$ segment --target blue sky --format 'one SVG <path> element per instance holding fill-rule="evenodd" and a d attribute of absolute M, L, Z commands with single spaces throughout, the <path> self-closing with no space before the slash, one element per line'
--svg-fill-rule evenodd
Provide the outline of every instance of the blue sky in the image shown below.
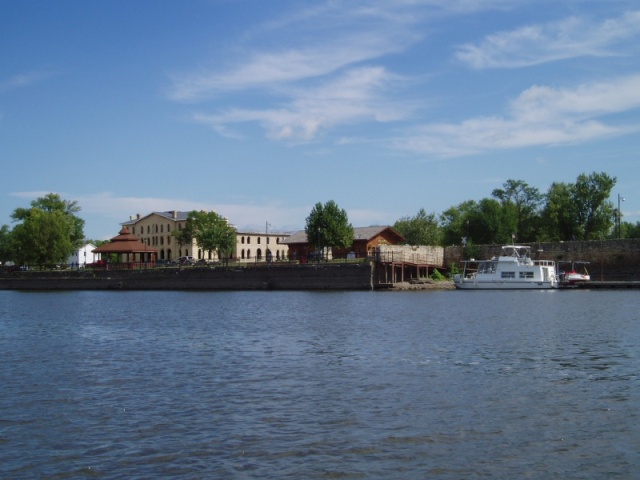
<path fill-rule="evenodd" d="M 635 0 L 360 0 L 217 0 L 57 1 L 3 0 L 0 21 L 0 152 L 3 186 L 0 196 L 0 224 L 11 224 L 10 212 L 51 191 L 78 202 L 88 238 L 105 239 L 114 236 L 131 214 L 170 210 L 214 209 L 242 229 L 300 230 L 315 203 L 333 200 L 347 212 L 354 226 L 391 224 L 422 209 L 437 214 L 464 201 L 483 199 L 509 179 L 522 180 L 546 193 L 552 182 L 574 182 L 578 174 L 603 171 L 618 178 L 611 200 L 623 195 L 624 221 L 640 222 L 640 7 Z"/>

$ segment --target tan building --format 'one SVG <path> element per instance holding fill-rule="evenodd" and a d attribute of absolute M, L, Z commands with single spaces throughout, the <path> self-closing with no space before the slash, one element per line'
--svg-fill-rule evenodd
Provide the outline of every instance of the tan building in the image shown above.
<path fill-rule="evenodd" d="M 157 250 L 159 259 L 166 260 L 174 260 L 184 256 L 190 256 L 197 260 L 215 261 L 219 260 L 216 252 L 203 251 L 195 241 L 188 245 L 180 245 L 172 234 L 173 230 L 180 230 L 185 227 L 189 212 L 175 211 L 168 211 L 164 212 L 153 212 L 145 216 L 139 214 L 130 217 L 129 221 L 123 223 L 122 225 L 128 227 L 131 233 L 139 238 L 141 242 Z M 282 242 L 287 238 L 288 234 L 269 232 L 265 228 L 265 232 L 237 232 L 236 245 L 235 251 L 231 253 L 230 259 L 245 263 L 284 260 L 288 258 L 288 246 Z"/>

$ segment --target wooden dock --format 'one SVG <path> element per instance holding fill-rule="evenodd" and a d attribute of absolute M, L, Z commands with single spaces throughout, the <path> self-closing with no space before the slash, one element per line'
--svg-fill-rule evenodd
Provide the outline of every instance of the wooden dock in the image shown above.
<path fill-rule="evenodd" d="M 577 282 L 573 286 L 574 288 L 587 289 L 640 289 L 640 281 L 590 281 L 588 282 Z"/>

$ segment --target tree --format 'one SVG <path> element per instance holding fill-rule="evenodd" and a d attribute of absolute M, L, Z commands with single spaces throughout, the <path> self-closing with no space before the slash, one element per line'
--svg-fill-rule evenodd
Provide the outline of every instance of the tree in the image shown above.
<path fill-rule="evenodd" d="M 621 228 L 622 238 L 640 238 L 640 222 L 633 223 L 625 221 L 621 223 Z"/>
<path fill-rule="evenodd" d="M 608 201 L 612 190 L 616 183 L 617 179 L 610 177 L 605 173 L 594 173 L 588 176 L 584 174 L 579 175 L 576 181 L 573 200 L 576 204 L 577 222 L 580 226 L 582 240 L 597 239 L 601 235 L 608 232 L 614 224 L 614 207 L 612 202 Z"/>
<path fill-rule="evenodd" d="M 546 203 L 541 215 L 545 240 L 552 241 L 558 241 L 571 240 L 577 238 L 578 234 L 578 226 L 575 221 L 576 215 L 575 211 L 576 207 L 572 200 L 574 193 L 574 186 L 563 182 L 558 183 L 554 182 L 549 189 L 546 195 Z"/>
<path fill-rule="evenodd" d="M 494 189 L 491 195 L 501 202 L 505 218 L 515 218 L 515 227 L 514 232 L 520 240 L 530 242 L 538 238 L 539 218 L 539 209 L 543 199 L 543 196 L 536 187 L 531 187 L 525 182 L 521 180 L 508 180 L 503 185 L 503 189 Z"/>
<path fill-rule="evenodd" d="M 227 219 L 213 211 L 208 212 L 194 210 L 188 214 L 185 228 L 173 233 L 179 243 L 182 245 L 190 244 L 194 239 L 199 247 L 210 254 L 216 250 L 220 258 L 226 258 L 233 249 L 236 242 L 236 233 L 235 228 L 228 223 Z"/>
<path fill-rule="evenodd" d="M 31 202 L 31 208 L 17 208 L 12 214 L 12 219 L 17 222 L 22 222 L 15 226 L 12 232 L 15 259 L 18 263 L 35 264 L 41 266 L 65 262 L 68 257 L 81 245 L 84 238 L 83 228 L 84 221 L 75 215 L 81 210 L 75 201 L 71 202 L 64 200 L 57 194 L 50 193 Z"/>
<path fill-rule="evenodd" d="M 393 228 L 403 235 L 407 244 L 412 245 L 440 245 L 440 228 L 435 213 L 427 214 L 422 207 L 414 217 L 406 216 L 395 222 Z"/>
<path fill-rule="evenodd" d="M 353 226 L 349 223 L 347 214 L 344 209 L 340 209 L 334 201 L 330 200 L 324 204 L 318 202 L 313 208 L 306 220 L 305 230 L 309 243 L 319 250 L 332 247 L 339 248 L 346 248 L 353 244 L 354 238 Z"/>
<path fill-rule="evenodd" d="M 552 184 L 546 196 L 546 204 L 542 212 L 542 222 L 545 227 L 547 240 L 553 241 L 598 239 L 602 235 L 607 234 L 614 225 L 615 213 L 613 203 L 607 200 L 616 182 L 616 178 L 609 177 L 606 173 L 593 173 L 588 176 L 584 174 L 579 175 L 575 184 L 559 183 Z"/>
<path fill-rule="evenodd" d="M 440 216 L 442 245 L 456 245 L 468 242 L 471 238 L 471 233 L 469 230 L 471 222 L 470 221 L 471 212 L 476 208 L 477 202 L 469 200 L 462 203 L 457 206 L 451 207 L 443 212 Z"/>
<path fill-rule="evenodd" d="M 14 255 L 13 240 L 12 233 L 8 225 L 3 225 L 0 229 L 0 265 L 4 265 L 6 262 L 14 259 Z"/>

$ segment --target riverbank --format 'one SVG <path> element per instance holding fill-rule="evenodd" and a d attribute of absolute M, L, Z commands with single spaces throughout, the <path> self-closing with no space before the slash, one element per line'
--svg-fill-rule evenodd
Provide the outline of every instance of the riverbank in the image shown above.
<path fill-rule="evenodd" d="M 374 289 L 373 278 L 373 264 L 357 263 L 359 264 L 335 264 L 244 267 L 209 267 L 159 268 L 124 270 L 85 270 L 4 272 L 0 276 L 0 290 L 209 290 L 370 290 Z"/>

